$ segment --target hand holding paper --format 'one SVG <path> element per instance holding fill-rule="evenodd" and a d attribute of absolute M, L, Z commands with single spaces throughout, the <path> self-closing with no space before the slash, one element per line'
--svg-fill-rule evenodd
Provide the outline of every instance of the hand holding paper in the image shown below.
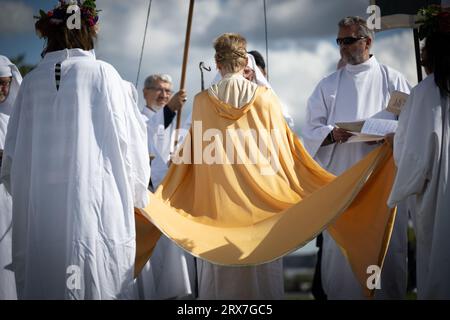
<path fill-rule="evenodd" d="M 356 130 L 350 132 L 354 135 L 347 140 L 348 143 L 355 142 L 363 142 L 378 141 L 383 139 L 386 134 L 395 132 L 397 128 L 397 121 L 395 120 L 380 119 L 374 118 L 370 118 L 364 121 L 344 123 L 336 123 L 336 126 L 340 128 L 344 128 L 348 130 Z"/>
<path fill-rule="evenodd" d="M 365 121 L 363 126 L 361 130 L 361 133 L 365 134 L 374 135 L 385 136 L 386 134 L 395 132 L 399 123 L 395 120 L 380 119 L 370 118 Z"/>

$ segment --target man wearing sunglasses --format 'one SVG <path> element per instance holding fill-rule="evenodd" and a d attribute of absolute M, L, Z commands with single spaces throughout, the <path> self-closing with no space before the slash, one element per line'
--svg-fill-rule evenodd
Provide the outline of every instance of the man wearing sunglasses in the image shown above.
<path fill-rule="evenodd" d="M 308 101 L 307 110 L 307 123 L 303 131 L 305 145 L 312 156 L 327 170 L 336 175 L 340 175 L 377 146 L 362 142 L 348 143 L 347 140 L 353 135 L 349 132 L 336 127 L 335 123 L 362 120 L 372 117 L 394 119 L 395 115 L 386 111 L 391 91 L 398 90 L 409 94 L 410 86 L 403 75 L 397 71 L 378 62 L 370 52 L 374 39 L 374 32 L 368 28 L 365 20 L 359 17 L 346 17 L 340 21 L 336 42 L 339 47 L 344 66 L 320 81 Z M 321 271 L 323 289 L 329 299 L 364 299 L 363 291 L 352 272 L 351 268 L 334 239 L 325 231 L 323 235 Z M 407 220 L 406 213 L 399 210 L 387 255 L 381 276 L 381 289 L 376 290 L 375 297 L 382 299 L 403 299 L 406 293 Z"/>

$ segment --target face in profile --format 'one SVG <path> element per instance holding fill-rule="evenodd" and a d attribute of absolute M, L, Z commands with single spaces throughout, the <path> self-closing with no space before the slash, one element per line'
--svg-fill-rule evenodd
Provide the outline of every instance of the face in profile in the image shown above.
<path fill-rule="evenodd" d="M 0 103 L 4 102 L 7 98 L 9 94 L 10 87 L 12 79 L 12 77 L 0 77 Z"/>

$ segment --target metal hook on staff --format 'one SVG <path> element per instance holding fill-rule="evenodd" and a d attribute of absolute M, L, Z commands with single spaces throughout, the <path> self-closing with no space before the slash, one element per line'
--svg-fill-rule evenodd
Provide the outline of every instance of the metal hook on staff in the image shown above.
<path fill-rule="evenodd" d="M 201 74 L 201 89 L 203 92 L 204 88 L 204 75 L 203 71 L 205 70 L 209 72 L 211 71 L 211 67 L 206 67 L 204 62 L 203 61 L 199 63 L 199 67 Z"/>

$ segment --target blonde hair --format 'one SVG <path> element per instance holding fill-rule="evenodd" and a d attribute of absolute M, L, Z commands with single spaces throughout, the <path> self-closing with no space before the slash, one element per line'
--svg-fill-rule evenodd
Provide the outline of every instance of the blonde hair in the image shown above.
<path fill-rule="evenodd" d="M 228 73 L 232 72 L 233 73 L 237 72 L 241 70 L 246 66 L 247 62 L 246 39 L 240 35 L 235 33 L 225 33 L 217 38 L 214 42 L 215 56 L 216 63 L 220 63 L 221 66 L 224 72 Z"/>

